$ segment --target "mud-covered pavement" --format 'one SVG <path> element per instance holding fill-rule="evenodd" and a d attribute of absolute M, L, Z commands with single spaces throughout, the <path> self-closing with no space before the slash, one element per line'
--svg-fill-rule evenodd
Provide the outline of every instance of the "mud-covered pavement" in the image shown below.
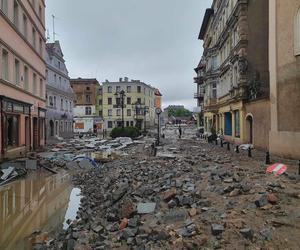
<path fill-rule="evenodd" d="M 254 158 L 248 158 L 246 152 L 236 153 L 196 138 L 194 130 L 184 129 L 183 139 L 178 139 L 175 129 L 165 131 L 166 137 L 158 151 L 158 157 L 151 156 L 150 143 L 130 145 L 125 151 L 129 154 L 115 161 L 104 164 L 102 169 L 79 171 L 73 178 L 74 185 L 81 188 L 82 200 L 77 219 L 69 222 L 69 228 L 57 234 L 57 238 L 35 246 L 36 249 L 177 249 L 300 249 L 300 180 L 296 174 L 296 162 L 286 161 L 289 167 L 287 176 L 276 176 L 265 173 L 264 153 L 253 151 Z"/>

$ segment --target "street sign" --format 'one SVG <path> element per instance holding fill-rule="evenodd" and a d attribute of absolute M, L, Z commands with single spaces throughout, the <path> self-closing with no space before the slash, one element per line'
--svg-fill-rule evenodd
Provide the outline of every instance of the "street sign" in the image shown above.
<path fill-rule="evenodd" d="M 286 172 L 287 168 L 287 166 L 283 164 L 279 163 L 276 163 L 272 165 L 267 168 L 266 172 L 268 173 L 272 173 L 276 175 L 281 175 Z"/>
<path fill-rule="evenodd" d="M 157 115 L 160 115 L 162 112 L 163 111 L 159 108 L 155 108 L 157 109 L 155 111 Z"/>

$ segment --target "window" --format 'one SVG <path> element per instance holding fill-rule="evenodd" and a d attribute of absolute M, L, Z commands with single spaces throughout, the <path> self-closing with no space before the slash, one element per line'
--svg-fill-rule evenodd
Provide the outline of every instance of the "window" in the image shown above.
<path fill-rule="evenodd" d="M 55 73 L 54 75 L 54 81 L 56 84 L 57 81 L 57 77 Z"/>
<path fill-rule="evenodd" d="M 65 100 L 65 111 L 68 111 L 68 102 L 69 101 Z"/>
<path fill-rule="evenodd" d="M 42 8 L 43 7 L 39 6 L 39 18 L 42 19 Z"/>
<path fill-rule="evenodd" d="M 119 86 L 116 87 L 116 91 L 118 94 L 121 90 L 121 87 Z"/>
<path fill-rule="evenodd" d="M 4 134 L 7 135 L 5 142 L 6 146 L 10 147 L 14 147 L 19 146 L 19 116 L 13 115 L 7 115 L 6 122 L 5 130 L 6 130 Z"/>
<path fill-rule="evenodd" d="M 212 85 L 212 98 L 215 98 L 213 99 L 217 98 L 217 84 L 215 81 Z"/>
<path fill-rule="evenodd" d="M 53 107 L 54 105 L 53 101 L 53 97 L 51 96 L 49 96 L 49 106 Z"/>
<path fill-rule="evenodd" d="M 131 109 L 127 109 L 127 116 L 131 116 Z"/>
<path fill-rule="evenodd" d="M 112 93 L 112 87 L 110 86 L 108 86 L 108 93 Z"/>
<path fill-rule="evenodd" d="M 37 77 L 35 73 L 33 73 L 33 92 L 36 96 L 37 92 L 37 78 L 36 80 Z"/>
<path fill-rule="evenodd" d="M 86 87 L 86 90 L 89 91 L 90 89 L 90 87 Z"/>
<path fill-rule="evenodd" d="M 19 25 L 19 6 L 17 2 L 18 1 L 14 1 L 14 7 L 13 11 L 14 9 L 13 16 L 13 23 L 16 24 L 14 25 L 18 27 Z"/>
<path fill-rule="evenodd" d="M 101 111 L 103 110 L 99 111 L 99 117 L 102 117 L 103 115 L 103 111 Z"/>
<path fill-rule="evenodd" d="M 28 23 L 27 25 L 27 18 L 25 14 L 23 16 L 23 34 L 25 37 L 26 39 L 28 35 L 27 27 Z"/>
<path fill-rule="evenodd" d="M 294 44 L 295 43 L 294 47 L 295 53 L 294 51 L 295 55 L 296 56 L 300 55 L 300 8 L 299 8 L 295 18 L 294 31 L 295 40 Z"/>
<path fill-rule="evenodd" d="M 20 64 L 18 60 L 16 58 L 15 61 L 15 84 L 18 85 L 20 84 Z"/>
<path fill-rule="evenodd" d="M 212 59 L 212 70 L 216 70 L 218 67 L 217 56 L 213 56 Z"/>
<path fill-rule="evenodd" d="M 131 93 L 131 86 L 127 86 L 127 93 Z"/>
<path fill-rule="evenodd" d="M 112 121 L 108 121 L 108 128 L 113 128 L 113 122 Z"/>
<path fill-rule="evenodd" d="M 110 108 L 108 111 L 108 116 L 112 116 L 112 110 Z"/>
<path fill-rule="evenodd" d="M 131 103 L 131 97 L 127 97 L 127 104 L 130 105 Z"/>
<path fill-rule="evenodd" d="M 141 98 L 137 98 L 137 103 L 140 104 L 141 104 Z"/>
<path fill-rule="evenodd" d="M 140 93 L 141 93 L 141 86 L 137 86 L 137 92 Z"/>
<path fill-rule="evenodd" d="M 99 101 L 99 105 L 102 105 L 103 103 L 102 99 L 100 100 Z"/>
<path fill-rule="evenodd" d="M 24 68 L 24 89 L 28 91 L 29 87 L 29 82 L 28 69 L 25 65 Z"/>
<path fill-rule="evenodd" d="M 54 96 L 54 106 L 56 109 L 56 96 Z"/>
<path fill-rule="evenodd" d="M 116 104 L 118 107 L 121 106 L 121 98 L 116 98 Z"/>
<path fill-rule="evenodd" d="M 132 120 L 130 123 L 132 127 L 134 126 L 134 122 Z"/>
<path fill-rule="evenodd" d="M 117 109 L 117 116 L 121 116 L 121 110 L 119 109 Z"/>
<path fill-rule="evenodd" d="M 235 137 L 239 138 L 240 136 L 240 114 L 239 110 L 235 110 L 237 111 L 234 111 L 235 127 Z"/>
<path fill-rule="evenodd" d="M 40 38 L 39 41 L 39 52 L 42 57 L 43 54 L 43 47 L 42 38 Z"/>
<path fill-rule="evenodd" d="M 1 1 L 0 4 L 0 8 L 3 12 L 3 13 L 7 15 L 8 11 L 8 9 L 7 5 L 8 7 L 7 2 L 9 0 L 0 0 Z"/>
<path fill-rule="evenodd" d="M 42 97 L 43 99 L 44 95 L 43 82 L 42 78 L 41 80 L 40 78 L 40 97 Z"/>
<path fill-rule="evenodd" d="M 61 111 L 63 111 L 63 98 L 61 98 Z"/>
<path fill-rule="evenodd" d="M 112 105 L 112 98 L 108 98 L 108 105 Z"/>
<path fill-rule="evenodd" d="M 72 112 L 72 102 L 71 101 L 69 102 L 70 106 L 70 112 Z"/>
<path fill-rule="evenodd" d="M 8 52 L 6 50 L 2 50 L 2 77 L 3 79 L 8 81 L 9 79 L 9 68 L 8 63 L 9 65 L 8 58 Z"/>
<path fill-rule="evenodd" d="M 33 27 L 32 29 L 32 44 L 35 49 L 36 47 L 36 31 Z"/>

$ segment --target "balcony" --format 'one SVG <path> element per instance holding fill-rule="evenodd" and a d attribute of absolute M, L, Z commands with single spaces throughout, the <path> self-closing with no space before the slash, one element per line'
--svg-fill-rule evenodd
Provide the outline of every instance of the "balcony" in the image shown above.
<path fill-rule="evenodd" d="M 194 99 L 204 99 L 204 93 L 200 93 L 202 92 L 198 93 L 194 93 Z"/>
<path fill-rule="evenodd" d="M 194 83 L 203 84 L 204 82 L 204 77 L 202 76 L 196 76 L 198 77 L 194 77 Z"/>

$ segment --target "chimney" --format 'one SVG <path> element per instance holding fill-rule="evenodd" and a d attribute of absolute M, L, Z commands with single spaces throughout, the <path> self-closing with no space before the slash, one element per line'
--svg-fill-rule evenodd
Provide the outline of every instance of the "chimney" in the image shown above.
<path fill-rule="evenodd" d="M 119 82 L 122 82 L 123 79 L 121 78 L 119 78 Z"/>
<path fill-rule="evenodd" d="M 128 82 L 129 78 L 128 80 L 128 77 L 125 77 L 125 82 Z"/>

